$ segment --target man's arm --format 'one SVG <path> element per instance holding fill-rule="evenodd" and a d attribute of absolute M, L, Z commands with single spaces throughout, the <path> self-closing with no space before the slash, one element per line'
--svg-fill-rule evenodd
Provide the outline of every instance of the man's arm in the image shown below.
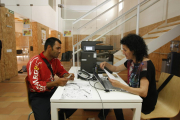
<path fill-rule="evenodd" d="M 57 67 L 56 71 L 56 75 L 60 77 L 61 78 L 66 76 L 66 74 L 69 74 L 64 68 L 59 59 L 56 59 L 56 69 Z"/>
<path fill-rule="evenodd" d="M 64 78 L 68 78 L 70 80 L 74 80 L 75 75 L 72 73 L 68 73 L 70 74 L 64 74 L 63 76 Z"/>
<path fill-rule="evenodd" d="M 27 67 L 28 80 L 32 88 L 30 89 L 32 89 L 36 92 L 42 92 L 46 91 L 46 81 L 42 81 L 41 78 L 42 80 L 40 73 L 40 69 L 41 67 L 39 63 L 39 59 L 40 58 L 36 57 L 34 58 L 30 61 L 28 62 Z"/>
<path fill-rule="evenodd" d="M 50 82 L 46 83 L 46 88 L 50 88 L 59 86 L 63 86 L 66 85 L 66 84 L 69 79 L 65 78 L 58 78 L 60 79 Z"/>

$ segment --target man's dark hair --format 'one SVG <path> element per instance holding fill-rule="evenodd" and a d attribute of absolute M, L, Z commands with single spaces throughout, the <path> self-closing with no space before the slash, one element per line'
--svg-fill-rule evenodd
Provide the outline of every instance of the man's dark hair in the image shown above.
<path fill-rule="evenodd" d="M 48 44 L 49 45 L 53 48 L 54 45 L 56 41 L 60 43 L 61 45 L 61 41 L 58 39 L 54 37 L 51 37 L 47 39 L 44 46 L 44 49 L 46 52 L 47 48 Z"/>
<path fill-rule="evenodd" d="M 148 57 L 148 52 L 147 54 L 148 49 L 146 44 L 143 39 L 143 38 L 138 35 L 134 34 L 129 34 L 123 38 L 120 42 L 122 44 L 127 46 L 130 50 L 130 51 L 134 51 L 134 55 L 136 58 L 136 62 L 142 62 L 143 58 L 144 57 Z"/>

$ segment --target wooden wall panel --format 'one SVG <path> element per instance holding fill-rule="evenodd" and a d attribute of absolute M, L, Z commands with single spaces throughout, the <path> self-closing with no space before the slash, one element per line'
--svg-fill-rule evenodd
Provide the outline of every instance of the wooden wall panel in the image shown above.
<path fill-rule="evenodd" d="M 17 32 L 15 33 L 16 35 L 16 50 L 26 48 L 30 47 L 29 46 L 29 37 L 27 36 L 23 36 L 22 33 Z"/>
<path fill-rule="evenodd" d="M 170 50 L 170 46 L 171 42 L 169 42 L 164 45 L 165 46 L 160 47 L 160 53 L 170 53 L 171 51 Z"/>
<path fill-rule="evenodd" d="M 111 39 L 113 39 L 115 37 L 111 35 L 107 35 L 106 37 L 106 41 L 105 45 L 111 45 Z"/>
<path fill-rule="evenodd" d="M 22 39 L 22 33 L 17 32 L 15 33 L 16 37 L 16 49 L 21 49 L 21 46 L 20 48 Z"/>
<path fill-rule="evenodd" d="M 158 49 L 153 52 L 158 52 L 159 53 L 161 48 Z"/>
<path fill-rule="evenodd" d="M 37 49 L 37 47 L 34 47 L 34 45 L 38 38 L 37 37 L 37 22 L 31 22 L 32 35 L 33 36 L 29 37 L 29 48 L 32 47 L 33 47 L 33 52 L 30 48 L 29 53 L 29 58 L 31 58 L 39 53 L 36 53 Z"/>
<path fill-rule="evenodd" d="M 77 43 L 76 41 L 77 41 L 79 36 L 77 35 L 73 35 L 73 40 L 74 38 L 73 45 Z M 64 38 L 65 38 L 65 37 L 64 36 Z"/>
<path fill-rule="evenodd" d="M 110 45 L 112 45 L 114 50 L 120 50 L 120 35 L 111 35 L 110 40 Z"/>
<path fill-rule="evenodd" d="M 72 51 L 72 46 L 73 48 L 72 43 L 72 37 L 65 37 L 65 52 L 70 51 Z"/>
<path fill-rule="evenodd" d="M 78 38 L 79 36 L 78 42 L 82 40 L 88 36 L 89 35 L 79 35 Z"/>
<path fill-rule="evenodd" d="M 1 24 L 2 39 L 3 47 L 3 53 L 2 57 L 1 66 L 4 72 L 5 73 L 0 74 L 3 76 L 4 74 L 5 78 L 4 76 L 5 79 L 9 79 L 12 77 L 16 76 L 18 73 L 17 67 L 16 50 L 16 44 L 15 33 L 15 29 L 14 14 L 9 13 L 9 10 L 5 8 L 1 7 L 0 6 L 1 11 L 0 9 L 1 15 L 0 14 Z M 9 17 L 6 17 L 7 12 L 9 15 Z M 7 52 L 7 50 L 10 50 L 10 52 Z M 7 25 L 9 26 L 11 27 L 7 27 Z M 3 81 L 4 79 L 0 80 Z"/>
<path fill-rule="evenodd" d="M 49 38 L 49 27 L 46 26 L 39 23 L 37 23 L 37 34 L 38 36 L 37 37 L 38 39 L 36 43 L 38 44 L 36 45 L 38 50 L 38 54 L 40 54 L 43 50 L 44 52 L 44 45 L 42 43 L 42 39 L 41 41 L 42 35 L 42 34 L 41 30 L 45 30 L 46 32 L 46 39 Z"/>
<path fill-rule="evenodd" d="M 167 20 L 167 23 L 172 22 L 174 22 L 180 20 L 180 16 L 176 16 L 176 17 L 171 18 Z"/>
<path fill-rule="evenodd" d="M 5 80 L 5 72 L 4 67 L 5 69 L 4 64 L 4 49 L 2 48 L 1 52 L 0 66 L 1 70 L 0 68 L 0 82 Z M 3 31 L 2 26 L 3 22 L 1 16 L 3 16 L 3 10 L 1 10 L 5 8 L 0 7 L 0 39 L 2 42 L 2 47 L 5 47 L 4 46 L 3 38 L 3 34 L 2 29 Z"/>
<path fill-rule="evenodd" d="M 49 29 L 48 27 L 36 22 L 33 22 L 31 23 L 32 27 L 32 37 L 30 37 L 29 44 L 29 49 L 31 45 L 32 47 L 33 45 L 33 51 L 29 51 L 29 57 L 32 58 L 34 56 L 40 54 L 43 50 L 44 52 L 44 45 L 42 43 L 42 39 L 41 41 L 42 35 L 41 31 L 42 29 L 46 30 L 46 39 L 49 38 Z"/>
<path fill-rule="evenodd" d="M 65 53 L 65 41 L 62 33 L 59 32 L 55 30 L 52 30 L 50 36 L 50 37 L 54 37 L 59 39 L 58 36 L 59 35 L 60 35 L 60 39 L 62 43 L 61 46 L 61 53 L 58 58 L 61 59 L 62 53 Z"/>
<path fill-rule="evenodd" d="M 146 26 L 139 29 L 139 35 L 142 36 L 146 34 L 159 26 L 165 22 L 166 21 L 162 21 L 151 25 Z"/>
<path fill-rule="evenodd" d="M 49 36 L 49 37 L 53 37 L 58 38 L 58 31 L 54 30 L 52 30 L 50 35 Z"/>
<path fill-rule="evenodd" d="M 61 52 L 60 59 L 62 55 L 62 53 L 65 53 L 65 45 L 66 45 L 65 41 L 65 37 L 63 37 L 63 34 L 59 32 L 58 31 L 58 35 L 60 35 L 60 39 L 62 43 L 61 48 Z"/>

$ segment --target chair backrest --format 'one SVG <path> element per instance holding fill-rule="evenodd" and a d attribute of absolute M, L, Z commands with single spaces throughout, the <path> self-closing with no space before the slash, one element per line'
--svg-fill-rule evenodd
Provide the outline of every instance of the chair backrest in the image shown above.
<path fill-rule="evenodd" d="M 29 86 L 29 81 L 27 80 L 28 76 L 26 76 L 25 79 L 26 88 L 27 92 L 28 102 L 29 107 L 32 109 L 30 104 L 29 97 L 29 91 L 28 84 Z"/>
<path fill-rule="evenodd" d="M 158 81 L 157 88 L 158 89 L 169 76 L 171 74 L 162 72 Z"/>
<path fill-rule="evenodd" d="M 158 96 L 158 100 L 163 103 L 169 107 L 174 109 L 175 110 L 179 109 L 177 110 L 179 110 L 180 98 L 180 77 L 174 76 L 172 78 L 166 86 L 159 92 Z M 157 87 L 158 89 L 161 85 L 166 79 L 170 74 L 166 73 L 161 73 L 160 77 Z"/>

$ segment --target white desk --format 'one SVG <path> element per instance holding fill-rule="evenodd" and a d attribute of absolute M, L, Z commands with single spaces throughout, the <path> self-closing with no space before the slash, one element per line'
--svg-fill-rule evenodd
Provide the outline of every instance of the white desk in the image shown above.
<path fill-rule="evenodd" d="M 99 93 L 101 97 L 101 100 L 96 90 L 92 87 L 92 98 L 90 99 L 61 99 L 61 95 L 63 94 L 64 87 L 58 87 L 54 94 L 53 95 L 50 100 L 51 102 L 51 119 L 54 120 L 58 120 L 58 113 L 57 109 L 60 108 L 67 108 L 86 109 L 101 109 L 102 107 L 102 103 L 103 101 L 103 108 L 106 109 L 110 108 L 108 109 L 127 108 L 134 109 L 133 120 L 140 120 L 141 112 L 142 98 L 137 95 L 134 95 L 130 93 L 122 92 L 106 92 L 102 90 L 98 90 Z M 77 83 L 80 82 L 88 82 L 78 79 L 77 78 L 77 71 L 81 68 L 77 67 L 72 67 L 69 71 L 69 73 L 73 73 L 75 74 L 75 78 L 73 82 Z M 97 82 L 96 87 L 102 87 L 100 83 L 98 83 Z M 95 83 L 91 82 L 92 85 L 95 85 L 93 84 Z M 71 80 L 70 82 L 72 82 Z M 101 101 L 102 98 L 102 102 Z"/>

